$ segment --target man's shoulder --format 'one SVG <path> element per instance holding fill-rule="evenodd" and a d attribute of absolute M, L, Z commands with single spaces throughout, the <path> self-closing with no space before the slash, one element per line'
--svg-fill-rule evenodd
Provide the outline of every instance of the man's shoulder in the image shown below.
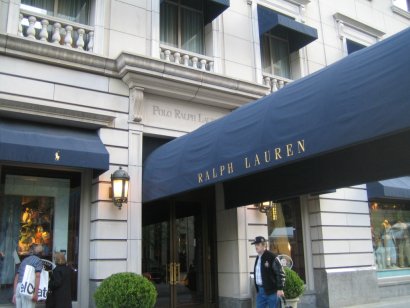
<path fill-rule="evenodd" d="M 268 250 L 265 250 L 264 255 L 265 258 L 273 259 L 276 258 L 276 255 L 272 252 Z"/>

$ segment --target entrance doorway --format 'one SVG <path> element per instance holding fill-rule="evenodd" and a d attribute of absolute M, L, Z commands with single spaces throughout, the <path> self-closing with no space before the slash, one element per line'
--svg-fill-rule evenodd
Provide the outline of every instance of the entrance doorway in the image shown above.
<path fill-rule="evenodd" d="M 216 300 L 216 262 L 214 257 L 215 249 L 214 230 L 209 226 L 214 226 L 211 208 L 200 202 L 184 202 L 171 201 L 158 204 L 143 205 L 142 252 L 142 273 L 153 282 L 158 293 L 156 307 L 160 308 L 171 307 L 214 307 Z"/>

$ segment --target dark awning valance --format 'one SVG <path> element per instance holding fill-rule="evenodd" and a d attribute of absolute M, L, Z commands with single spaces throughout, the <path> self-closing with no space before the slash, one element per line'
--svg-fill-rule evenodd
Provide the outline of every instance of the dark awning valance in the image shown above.
<path fill-rule="evenodd" d="M 38 124 L 4 119 L 0 119 L 0 161 L 7 161 L 75 167 L 93 169 L 95 177 L 109 169 L 109 154 L 95 131 L 67 128 L 42 124 Z"/>
<path fill-rule="evenodd" d="M 410 28 L 372 46 L 362 49 L 327 67 L 302 79 L 293 82 L 280 90 L 236 110 L 224 117 L 203 126 L 193 132 L 172 141 L 160 147 L 147 158 L 143 172 L 143 201 L 149 201 L 223 182 L 226 206 L 237 206 L 342 187 L 410 174 Z"/>
<path fill-rule="evenodd" d="M 399 199 L 410 200 L 410 177 L 402 177 L 380 181 L 369 183 L 367 185 L 367 192 L 369 200 L 374 199 Z"/>
<path fill-rule="evenodd" d="M 230 0 L 205 0 L 204 4 L 205 12 L 204 23 L 207 24 L 211 22 L 217 17 L 225 11 L 230 5 Z"/>
<path fill-rule="evenodd" d="M 302 48 L 312 42 L 318 38 L 317 30 L 316 29 L 296 21 L 288 17 L 271 10 L 265 7 L 258 5 L 258 12 L 259 34 L 261 35 L 267 32 L 272 30 L 281 36 L 283 32 L 287 33 L 289 44 L 289 51 L 292 52 L 296 51 Z"/>

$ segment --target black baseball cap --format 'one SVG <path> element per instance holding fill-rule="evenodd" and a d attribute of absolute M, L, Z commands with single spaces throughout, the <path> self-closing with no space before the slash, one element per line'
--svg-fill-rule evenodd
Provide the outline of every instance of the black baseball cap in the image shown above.
<path fill-rule="evenodd" d="M 260 243 L 265 243 L 266 241 L 266 239 L 262 236 L 259 236 L 255 237 L 255 238 L 253 242 L 251 242 L 252 245 Z"/>

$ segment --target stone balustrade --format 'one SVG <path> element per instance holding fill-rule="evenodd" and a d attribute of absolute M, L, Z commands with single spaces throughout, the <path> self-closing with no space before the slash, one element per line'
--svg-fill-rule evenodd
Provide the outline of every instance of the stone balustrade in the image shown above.
<path fill-rule="evenodd" d="M 31 39 L 67 47 L 75 49 L 93 52 L 94 42 L 94 28 L 89 26 L 80 24 L 59 18 L 32 12 L 32 11 L 21 9 L 20 12 L 20 21 L 17 35 Z"/>
<path fill-rule="evenodd" d="M 166 62 L 170 62 L 204 71 L 213 72 L 214 70 L 214 63 L 213 58 L 198 54 L 182 50 L 167 46 L 160 46 L 160 58 Z"/>
<path fill-rule="evenodd" d="M 270 87 L 271 92 L 275 92 L 282 88 L 289 83 L 293 81 L 291 80 L 283 77 L 271 75 L 264 73 L 263 76 L 263 83 L 268 86 Z"/>

